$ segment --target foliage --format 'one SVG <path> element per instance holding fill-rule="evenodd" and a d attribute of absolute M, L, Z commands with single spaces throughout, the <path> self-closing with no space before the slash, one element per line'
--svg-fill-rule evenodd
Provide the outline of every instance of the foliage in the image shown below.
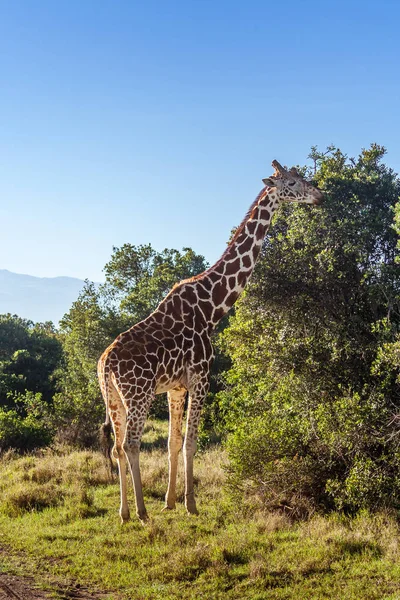
<path fill-rule="evenodd" d="M 62 364 L 62 346 L 51 323 L 35 324 L 27 320 L 7 314 L 0 316 L 0 451 L 14 448 L 24 452 L 50 444 L 53 434 L 49 416 L 52 411 L 53 394 L 59 389 L 56 373 Z"/>
<path fill-rule="evenodd" d="M 57 381 L 54 375 L 56 370 L 62 364 L 62 348 L 55 331 L 52 323 L 34 324 L 31 321 L 7 314 L 0 316 L 0 406 L 14 407 L 14 395 L 24 394 L 26 390 L 41 394 L 44 401 L 50 403 L 57 388 Z"/>
<path fill-rule="evenodd" d="M 58 423 L 58 439 L 64 442 L 85 446 L 89 446 L 96 443 L 99 425 L 104 418 L 104 403 L 101 396 L 97 378 L 97 362 L 102 352 L 121 331 L 127 328 L 127 324 L 116 310 L 109 304 L 104 303 L 99 291 L 93 283 L 87 281 L 77 300 L 73 304 L 70 310 L 63 318 L 60 323 L 66 367 L 60 374 L 62 390 L 54 397 L 55 412 Z"/>
<path fill-rule="evenodd" d="M 228 442 L 232 465 L 232 483 L 238 487 L 248 485 L 257 491 L 267 503 L 311 510 L 322 505 L 354 510 L 364 507 L 396 506 L 400 491 L 398 435 L 399 386 L 397 354 L 392 346 L 394 360 L 388 361 L 386 352 L 400 328 L 400 265 L 396 263 L 397 237 L 393 224 L 393 211 L 400 194 L 400 180 L 382 161 L 385 150 L 373 144 L 354 161 L 332 147 L 326 154 L 312 153 L 316 166 L 315 180 L 325 190 L 326 200 L 321 208 L 287 205 L 280 209 L 269 232 L 251 284 L 237 306 L 236 314 L 221 337 L 221 346 L 231 357 L 233 365 L 226 378 L 227 390 L 219 395 L 222 425 L 232 432 Z"/>
<path fill-rule="evenodd" d="M 43 401 L 41 394 L 27 391 L 25 395 L 14 396 L 14 401 L 16 408 L 0 408 L 0 452 L 11 449 L 27 452 L 31 451 L 36 448 L 47 446 L 52 441 L 53 435 L 53 431 L 50 422 L 50 412 L 49 405 Z"/>
<path fill-rule="evenodd" d="M 129 244 L 125 244 L 120 248 L 114 248 L 112 257 L 105 267 L 106 283 L 103 289 L 103 293 L 108 294 L 119 304 L 121 311 L 128 313 L 132 323 L 136 323 L 147 317 L 157 306 L 174 285 L 181 280 L 192 277 L 205 270 L 207 265 L 203 256 L 197 254 L 190 248 L 183 248 L 183 252 L 173 249 L 165 249 L 161 252 L 157 252 L 150 244 L 136 246 Z"/>

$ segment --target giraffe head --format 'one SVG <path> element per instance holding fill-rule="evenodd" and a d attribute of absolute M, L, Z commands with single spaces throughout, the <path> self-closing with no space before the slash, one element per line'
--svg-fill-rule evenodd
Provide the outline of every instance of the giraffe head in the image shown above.
<path fill-rule="evenodd" d="M 278 198 L 278 202 L 289 202 L 310 204 L 315 205 L 320 204 L 323 199 L 323 194 L 319 189 L 313 186 L 302 177 L 294 167 L 288 171 L 284 168 L 275 160 L 271 163 L 275 168 L 275 173 L 270 177 L 263 180 L 264 184 L 269 187 L 273 188 Z"/>

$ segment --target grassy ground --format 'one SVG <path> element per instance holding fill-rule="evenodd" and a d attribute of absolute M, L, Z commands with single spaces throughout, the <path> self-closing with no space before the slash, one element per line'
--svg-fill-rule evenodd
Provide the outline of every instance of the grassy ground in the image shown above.
<path fill-rule="evenodd" d="M 167 460 L 165 448 L 165 425 L 154 422 L 148 425 L 142 457 L 142 473 L 150 522 L 144 528 L 136 519 L 122 527 L 118 518 L 119 490 L 117 482 L 109 484 L 103 459 L 99 454 L 88 452 L 65 453 L 61 450 L 34 457 L 3 457 L 0 467 L 0 547 L 7 548 L 7 554 L 2 553 L 6 568 L 39 574 L 43 585 L 51 578 L 68 583 L 72 581 L 109 593 L 107 598 L 132 600 L 213 599 L 336 599 L 345 600 L 400 599 L 400 559 L 399 528 L 394 520 L 384 515 L 373 516 L 363 515 L 351 520 L 335 515 L 328 517 L 317 516 L 306 522 L 293 524 L 283 515 L 265 513 L 233 504 L 224 488 L 223 453 L 218 448 L 197 456 L 196 467 L 199 517 L 187 516 L 181 504 L 174 512 L 161 512 L 167 479 Z"/>

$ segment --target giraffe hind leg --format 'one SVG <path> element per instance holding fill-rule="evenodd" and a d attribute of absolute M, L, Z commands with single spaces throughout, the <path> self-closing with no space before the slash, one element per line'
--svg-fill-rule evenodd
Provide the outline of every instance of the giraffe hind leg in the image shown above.
<path fill-rule="evenodd" d="M 117 389 L 111 383 L 109 390 L 109 400 L 110 416 L 114 431 L 115 441 L 112 453 L 114 457 L 117 461 L 119 474 L 120 486 L 120 515 L 122 524 L 130 520 L 130 514 L 127 497 L 127 465 L 126 456 L 123 447 L 126 429 L 126 410 Z"/>
<path fill-rule="evenodd" d="M 154 391 L 147 390 L 146 393 L 134 397 L 132 400 L 123 398 L 127 413 L 125 435 L 123 443 L 123 447 L 128 463 L 132 479 L 135 494 L 136 506 L 136 514 L 142 522 L 148 521 L 148 517 L 144 502 L 143 492 L 139 462 L 140 444 L 148 411 L 154 396 Z"/>
<path fill-rule="evenodd" d="M 176 484 L 178 460 L 178 456 L 182 446 L 182 425 L 184 406 L 187 390 L 183 387 L 171 389 L 168 393 L 169 415 L 169 430 L 168 443 L 169 465 L 169 481 L 165 501 L 165 505 L 164 509 L 174 509 L 176 500 Z"/>

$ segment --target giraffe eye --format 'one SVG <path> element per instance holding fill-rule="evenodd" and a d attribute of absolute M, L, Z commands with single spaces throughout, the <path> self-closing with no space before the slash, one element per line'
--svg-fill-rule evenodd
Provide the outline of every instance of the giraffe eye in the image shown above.
<path fill-rule="evenodd" d="M 294 186 L 295 184 L 295 182 L 293 181 L 289 182 L 288 183 L 289 186 Z"/>

